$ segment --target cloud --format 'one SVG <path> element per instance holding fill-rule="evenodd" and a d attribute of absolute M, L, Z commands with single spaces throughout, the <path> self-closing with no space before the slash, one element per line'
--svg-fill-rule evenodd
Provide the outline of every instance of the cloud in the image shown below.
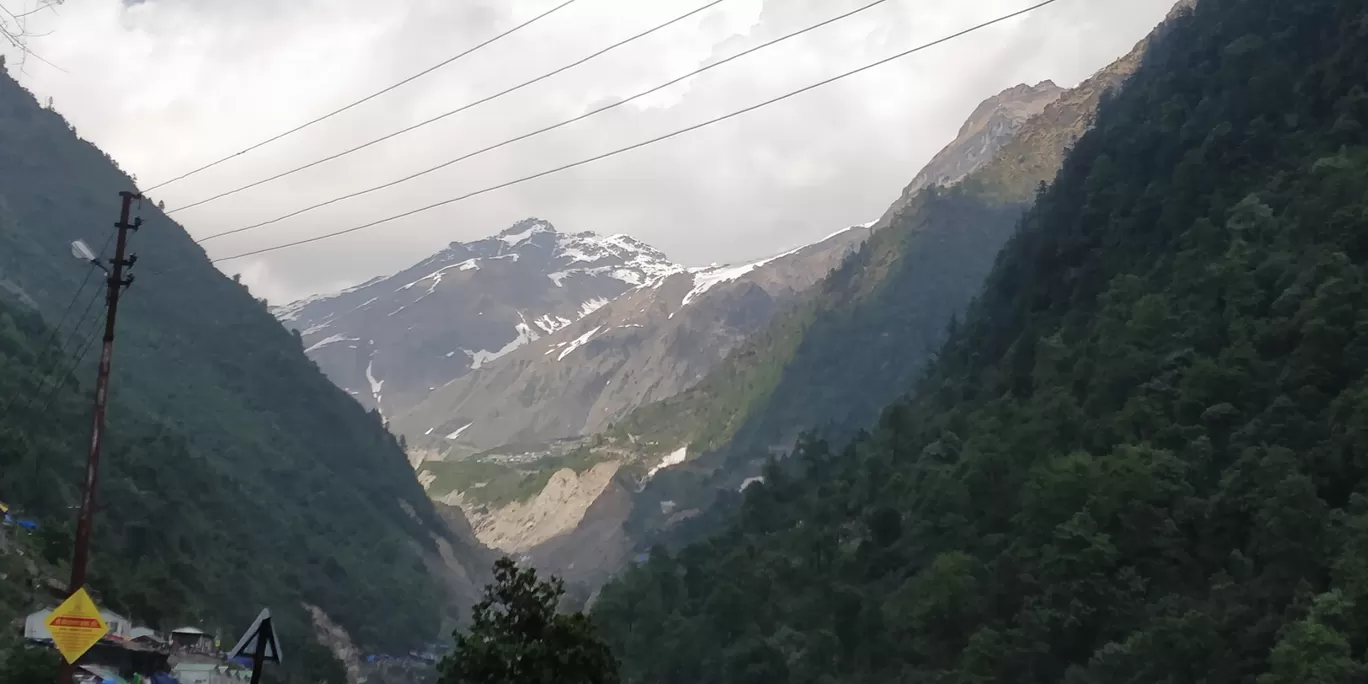
<path fill-rule="evenodd" d="M 624 155 L 333 240 L 223 264 L 272 301 L 283 301 L 399 269 L 454 241 L 480 238 L 527 216 L 539 216 L 566 230 L 630 233 L 688 264 L 737 261 L 776 253 L 879 215 L 981 100 L 1020 82 L 1074 84 L 1131 48 L 1166 14 L 1173 0 L 1063 1 L 1030 15 L 726 122 Z M 57 12 L 35 14 L 33 49 L 66 72 L 30 60 L 20 80 L 139 177 L 145 187 L 230 153 L 389 85 L 558 4 L 559 0 L 403 0 L 232 0 L 70 0 Z M 762 101 L 1022 7 L 1027 0 L 892 0 L 854 17 L 725 65 L 656 95 L 535 139 L 524 141 L 397 187 L 206 245 L 211 255 L 222 256 L 355 225 L 608 151 Z M 625 97 L 756 44 L 859 6 L 868 0 L 728 0 L 715 8 L 561 76 L 330 164 L 176 215 L 196 237 L 232 229 L 401 176 Z M 703 0 L 580 0 L 516 35 L 385 96 L 244 157 L 151 194 L 173 208 L 352 146 L 521 82 L 703 4 Z"/>

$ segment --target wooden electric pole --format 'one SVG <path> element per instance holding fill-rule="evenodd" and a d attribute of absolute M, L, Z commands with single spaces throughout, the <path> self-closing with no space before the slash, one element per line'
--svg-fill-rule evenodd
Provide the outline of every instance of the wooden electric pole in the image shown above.
<path fill-rule="evenodd" d="M 104 430 L 112 354 L 118 305 L 121 293 L 133 282 L 133 276 L 124 276 L 125 269 L 133 266 L 137 258 L 127 254 L 128 232 L 137 230 L 141 224 L 141 218 L 130 222 L 131 203 L 141 197 L 136 193 L 125 191 L 120 193 L 122 200 L 119 223 L 115 224 L 117 231 L 115 255 L 108 265 L 105 329 L 96 383 L 92 430 L 82 496 L 77 522 L 69 594 L 73 594 L 85 585 L 93 514 L 95 506 L 100 451 Z M 73 662 L 64 668 L 62 682 L 73 682 L 75 668 Z"/>

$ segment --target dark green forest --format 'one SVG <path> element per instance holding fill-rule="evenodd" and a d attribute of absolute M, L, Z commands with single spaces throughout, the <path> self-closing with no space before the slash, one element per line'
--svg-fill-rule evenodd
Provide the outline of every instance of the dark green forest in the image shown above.
<path fill-rule="evenodd" d="M 759 468 L 769 445 L 795 436 L 799 430 L 816 426 L 847 433 L 876 419 L 882 408 L 905 392 L 943 340 L 946 324 L 966 307 L 992 266 L 995 250 L 1005 243 L 1025 205 L 988 200 L 973 180 L 965 185 L 920 193 L 889 227 L 878 232 L 819 284 L 818 288 L 749 339 L 698 385 L 678 396 L 638 409 L 614 429 L 619 442 L 629 434 L 647 434 L 673 449 L 681 442 L 700 455 L 689 464 L 664 471 L 647 483 L 628 523 L 628 532 L 636 539 L 653 540 L 668 518 L 657 502 L 670 500 L 689 508 L 713 509 L 723 502 L 713 498 Z"/>
<path fill-rule="evenodd" d="M 1368 313 L 1368 7 L 1359 0 L 1203 0 L 1163 29 L 1131 82 L 1103 102 L 1096 126 L 1076 144 L 1054 182 L 1041 192 L 1000 255 L 984 288 L 907 399 L 887 408 L 875 427 L 846 443 L 806 437 L 707 539 L 672 554 L 661 549 L 603 590 L 593 614 L 632 682 L 956 682 L 1340 684 L 1368 678 Z"/>
<path fill-rule="evenodd" d="M 676 545 L 714 524 L 698 518 L 676 527 L 659 503 L 671 500 L 680 509 L 705 510 L 712 517 L 730 506 L 731 495 L 744 479 L 757 474 L 770 450 L 790 447 L 804 430 L 819 429 L 830 438 L 845 439 L 873 424 L 886 406 L 906 394 L 945 341 L 948 327 L 981 289 L 997 255 L 1041 184 L 1053 179 L 1073 141 L 1092 125 L 1101 98 L 1124 83 L 1149 44 L 1145 42 L 1084 81 L 1010 135 L 976 170 L 951 187 L 906 192 L 871 237 L 824 280 L 742 344 L 697 385 L 675 397 L 636 409 L 606 435 L 618 444 L 649 442 L 662 454 L 687 444 L 691 459 L 652 478 L 639 495 L 627 527 L 630 536 L 645 546 L 658 541 Z"/>
<path fill-rule="evenodd" d="M 723 368 L 710 373 L 701 384 L 676 397 L 640 408 L 614 429 L 622 432 L 683 438 L 699 451 L 761 448 L 786 436 L 793 426 L 858 425 L 873 419 L 917 377 L 916 369 L 942 344 L 945 324 L 966 306 L 992 266 L 994 254 L 1010 235 L 1025 203 L 987 200 L 982 189 L 972 182 L 949 189 L 936 188 L 917 196 L 888 229 L 880 230 L 818 285 L 818 289 L 744 343 L 744 350 L 725 359 Z"/>
<path fill-rule="evenodd" d="M 263 606 L 278 614 L 295 671 L 340 675 L 340 666 L 316 643 L 303 603 L 319 606 L 367 652 L 405 651 L 436 639 L 453 606 L 474 599 L 474 586 L 459 598 L 438 579 L 438 539 L 446 538 L 462 556 L 464 545 L 449 532 L 416 481 L 402 451 L 374 413 L 368 413 L 326 379 L 304 355 L 297 337 L 282 328 L 246 289 L 216 271 L 198 245 L 147 201 L 139 210 L 145 224 L 131 239 L 137 279 L 121 304 L 90 581 L 102 604 L 161 630 L 187 623 L 214 628 L 230 643 Z M 47 409 L 37 398 L 54 354 L 48 340 L 64 343 L 86 302 L 103 284 L 95 277 L 56 336 L 51 332 L 91 267 L 69 256 L 69 241 L 80 238 L 97 250 L 107 242 L 118 213 L 119 192 L 135 185 L 104 153 L 80 139 L 58 113 L 40 106 L 10 77 L 0 74 L 0 407 L 10 395 L 21 397 L 0 416 L 0 498 L 42 523 L 43 542 L 53 562 L 67 563 L 74 506 L 89 437 L 90 388 L 98 347 L 66 376 L 64 389 Z M 31 599 L 9 610 L 41 608 Z M 62 362 L 78 351 L 73 343 Z"/>

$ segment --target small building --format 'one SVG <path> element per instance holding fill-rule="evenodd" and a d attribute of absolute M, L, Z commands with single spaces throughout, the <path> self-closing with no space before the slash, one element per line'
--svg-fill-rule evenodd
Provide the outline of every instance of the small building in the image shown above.
<path fill-rule="evenodd" d="M 130 631 L 129 640 L 147 647 L 162 650 L 168 649 L 170 644 L 166 638 L 151 628 L 145 627 L 135 627 Z"/>
<path fill-rule="evenodd" d="M 172 666 L 171 675 L 181 684 L 237 684 L 251 679 L 251 670 L 239 664 L 229 661 L 201 657 L 180 660 Z"/>
<path fill-rule="evenodd" d="M 52 637 L 44 623 L 55 608 L 38 611 L 30 614 L 25 619 L 23 635 L 25 639 L 36 641 L 51 641 Z M 108 635 L 120 639 L 129 639 L 132 628 L 129 619 L 111 611 L 101 610 L 100 615 L 109 628 Z"/>
<path fill-rule="evenodd" d="M 174 629 L 170 633 L 170 640 L 174 649 L 196 653 L 217 653 L 216 637 L 198 628 L 186 626 Z"/>
<path fill-rule="evenodd" d="M 78 667 L 85 669 L 101 677 L 101 681 L 134 681 L 139 677 L 146 680 L 170 670 L 168 655 L 132 642 L 106 638 L 101 640 L 83 655 L 77 663 Z M 110 674 L 116 674 L 118 679 L 112 678 Z"/>

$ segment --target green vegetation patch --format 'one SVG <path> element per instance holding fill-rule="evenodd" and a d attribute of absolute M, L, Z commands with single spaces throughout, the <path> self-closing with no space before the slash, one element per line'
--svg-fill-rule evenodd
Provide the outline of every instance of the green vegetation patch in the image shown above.
<path fill-rule="evenodd" d="M 568 468 L 579 474 L 609 459 L 584 445 L 563 456 L 555 456 L 525 464 L 499 462 L 488 457 L 461 461 L 433 462 L 423 467 L 435 477 L 429 488 L 430 495 L 439 498 L 451 492 L 460 492 L 466 501 L 478 505 L 500 507 L 532 499 L 544 489 L 556 472 Z"/>

